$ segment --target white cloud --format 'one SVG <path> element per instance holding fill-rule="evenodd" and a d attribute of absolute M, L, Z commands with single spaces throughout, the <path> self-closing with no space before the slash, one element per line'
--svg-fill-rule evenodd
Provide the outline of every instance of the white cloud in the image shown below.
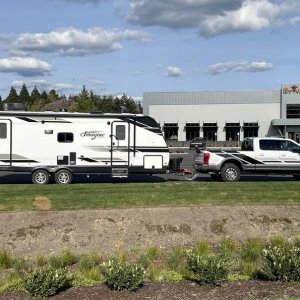
<path fill-rule="evenodd" d="M 5 73 L 14 73 L 23 76 L 41 76 L 46 74 L 50 74 L 52 68 L 50 64 L 44 61 L 29 57 L 14 57 L 10 58 L 0 59 L 0 72 Z"/>
<path fill-rule="evenodd" d="M 94 78 L 89 78 L 87 81 L 93 85 L 95 86 L 102 87 L 106 86 L 108 84 L 102 80 L 101 80 Z"/>
<path fill-rule="evenodd" d="M 300 23 L 300 16 L 296 16 L 298 17 L 294 17 L 289 20 L 289 24 L 293 26 L 299 25 Z"/>
<path fill-rule="evenodd" d="M 184 75 L 184 73 L 182 69 L 178 67 L 173 66 L 169 66 L 171 67 L 168 67 L 166 74 L 167 77 L 183 77 Z"/>
<path fill-rule="evenodd" d="M 8 35 L 0 34 L 0 42 L 3 41 L 1 42 L 6 41 L 4 42 L 9 41 L 10 37 Z"/>
<path fill-rule="evenodd" d="M 17 89 L 21 89 L 22 85 L 26 83 L 27 89 L 31 89 L 35 86 L 37 87 L 39 91 L 40 91 L 44 90 L 49 91 L 52 89 L 56 90 L 58 93 L 62 93 L 66 91 L 75 90 L 80 90 L 80 86 L 66 83 L 51 83 L 44 79 L 35 79 L 26 81 L 20 80 L 16 80 L 11 83 L 11 86 L 15 87 Z"/>
<path fill-rule="evenodd" d="M 228 71 L 245 72 L 260 72 L 267 71 L 273 68 L 273 64 L 272 63 L 264 62 L 265 61 L 259 62 L 238 61 L 232 61 L 230 62 L 220 63 L 209 66 L 207 73 L 211 75 L 217 75 L 223 73 L 230 72 Z"/>
<path fill-rule="evenodd" d="M 85 4 L 90 3 L 96 5 L 100 4 L 98 3 L 105 1 L 103 0 L 65 0 L 63 1 L 79 4 Z"/>
<path fill-rule="evenodd" d="M 219 35 L 237 32 L 254 31 L 281 25 L 291 24 L 291 18 L 300 12 L 300 0 L 202 0 L 130 0 L 130 9 L 127 15 L 127 21 L 144 26 L 161 26 L 175 29 L 188 28 L 197 28 L 201 36 L 210 37 L 214 37 Z M 295 19 L 292 21 L 299 21 Z"/>
<path fill-rule="evenodd" d="M 54 53 L 59 55 L 72 56 L 80 56 L 104 53 L 118 50 L 122 48 L 121 42 L 133 40 L 141 43 L 145 43 L 149 42 L 151 38 L 149 33 L 143 31 L 122 29 L 104 29 L 95 27 L 84 31 L 73 28 L 58 29 L 49 33 L 24 33 L 18 36 L 15 42 L 10 47 L 10 51 L 22 51 L 27 53 L 34 51 Z"/>
<path fill-rule="evenodd" d="M 245 1 L 240 9 L 233 11 L 224 12 L 224 14 L 216 16 L 210 16 L 205 19 L 202 24 L 200 31 L 202 35 L 209 37 L 215 36 L 227 33 L 247 31 L 256 31 L 264 28 L 271 27 L 276 21 L 279 15 L 280 11 L 279 6 L 272 3 L 266 0 L 253 1 L 249 0 Z"/>

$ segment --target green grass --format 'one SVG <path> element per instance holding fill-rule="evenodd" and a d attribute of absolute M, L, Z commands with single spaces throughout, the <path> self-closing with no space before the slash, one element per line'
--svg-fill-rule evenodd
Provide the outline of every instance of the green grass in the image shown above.
<path fill-rule="evenodd" d="M 113 184 L 109 183 L 89 184 L 76 184 L 64 186 L 58 185 L 47 185 L 43 186 L 26 184 L 11 185 L 0 185 L 0 211 L 12 211 L 35 210 L 34 201 L 35 197 L 47 197 L 50 201 L 52 210 L 86 209 L 107 208 L 120 208 L 154 206 L 178 206 L 201 205 L 300 205 L 300 184 L 297 182 L 249 182 L 227 183 L 212 182 L 210 183 L 192 182 L 178 182 L 174 183 L 170 182 L 168 183 L 119 183 Z"/>

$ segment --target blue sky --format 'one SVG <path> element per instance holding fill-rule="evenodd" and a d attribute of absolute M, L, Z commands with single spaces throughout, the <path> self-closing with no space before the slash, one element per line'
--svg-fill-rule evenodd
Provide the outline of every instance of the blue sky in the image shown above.
<path fill-rule="evenodd" d="M 67 95 L 79 92 L 83 84 L 96 93 L 117 95 L 124 93 L 138 99 L 146 92 L 153 91 L 245 90 L 254 89 L 279 89 L 282 83 L 299 83 L 300 23 L 300 0 L 25 0 L 1 0 L 0 21 L 0 95 L 5 99 L 12 85 L 19 89 L 24 82 L 30 90 L 36 85 L 40 91 L 53 88 Z"/>

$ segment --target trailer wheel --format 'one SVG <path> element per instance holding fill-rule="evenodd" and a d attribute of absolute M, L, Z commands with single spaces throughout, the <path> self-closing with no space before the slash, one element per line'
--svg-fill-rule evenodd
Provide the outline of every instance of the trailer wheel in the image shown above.
<path fill-rule="evenodd" d="M 220 176 L 223 182 L 234 182 L 239 181 L 241 172 L 238 166 L 234 164 L 230 163 L 229 164 L 225 164 L 221 169 Z"/>
<path fill-rule="evenodd" d="M 55 182 L 58 184 L 71 184 L 73 180 L 73 174 L 69 170 L 64 169 L 57 171 L 55 174 Z"/>
<path fill-rule="evenodd" d="M 50 179 L 50 176 L 47 170 L 40 169 L 33 172 L 32 177 L 32 182 L 35 184 L 48 184 Z"/>

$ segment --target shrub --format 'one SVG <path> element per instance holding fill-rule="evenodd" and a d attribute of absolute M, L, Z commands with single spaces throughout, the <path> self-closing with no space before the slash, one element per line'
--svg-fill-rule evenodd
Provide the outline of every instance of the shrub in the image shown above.
<path fill-rule="evenodd" d="M 106 283 L 111 289 L 116 290 L 126 290 L 133 291 L 139 289 L 143 284 L 144 274 L 144 270 L 142 266 L 138 264 L 132 264 L 118 260 L 110 260 L 102 264 L 102 270 L 101 268 L 102 273 L 105 278 Z"/>
<path fill-rule="evenodd" d="M 141 254 L 138 259 L 137 262 L 143 266 L 143 268 L 148 268 L 149 264 L 150 264 L 150 260 L 147 255 L 143 254 Z"/>
<path fill-rule="evenodd" d="M 160 277 L 161 270 L 158 265 L 151 264 L 148 268 L 148 277 L 150 281 L 159 281 Z"/>
<path fill-rule="evenodd" d="M 169 268 L 175 271 L 177 271 L 181 272 L 181 271 L 184 267 L 186 263 L 185 263 L 187 252 L 186 248 L 185 248 L 181 246 L 174 248 L 172 252 L 167 256 L 169 256 L 167 262 Z"/>
<path fill-rule="evenodd" d="M 28 270 L 30 266 L 28 261 L 26 259 L 22 258 L 20 258 L 16 259 L 13 263 L 13 266 L 12 266 L 15 272 L 19 275 L 21 275 Z"/>
<path fill-rule="evenodd" d="M 270 280 L 287 281 L 300 281 L 300 248 L 294 245 L 288 245 L 284 246 L 270 246 L 263 250 L 263 264 L 261 268 L 258 272 L 259 278 Z"/>
<path fill-rule="evenodd" d="M 260 241 L 257 239 L 248 239 L 242 247 L 241 250 L 241 257 L 242 261 L 250 263 L 257 263 L 261 257 L 262 253 L 262 249 L 263 249 L 261 241 Z"/>
<path fill-rule="evenodd" d="M 7 269 L 11 268 L 13 264 L 13 260 L 10 252 L 6 250 L 1 250 L 0 253 L 0 269 Z"/>
<path fill-rule="evenodd" d="M 147 251 L 147 256 L 151 262 L 152 261 L 158 259 L 158 258 L 160 254 L 160 250 L 157 246 L 154 246 L 150 247 Z"/>
<path fill-rule="evenodd" d="M 196 250 L 197 254 L 202 255 L 207 255 L 209 253 L 210 247 L 209 243 L 206 241 L 200 241 L 196 244 L 195 248 L 195 252 Z"/>
<path fill-rule="evenodd" d="M 232 240 L 228 238 L 221 240 L 221 245 L 220 250 L 223 255 L 228 255 L 232 256 L 233 254 L 237 252 L 238 248 L 237 244 Z"/>
<path fill-rule="evenodd" d="M 4 284 L 0 285 L 0 293 L 9 292 L 24 292 L 25 290 L 22 279 L 18 278 L 14 278 L 7 280 Z"/>
<path fill-rule="evenodd" d="M 90 270 L 94 268 L 100 264 L 100 256 L 95 253 L 94 253 L 90 255 L 84 255 L 80 258 L 78 263 L 78 267 L 80 271 L 86 271 Z"/>
<path fill-rule="evenodd" d="M 56 294 L 60 290 L 69 286 L 70 286 L 70 280 L 68 277 L 65 269 L 56 269 L 50 266 L 36 269 L 23 278 L 23 284 L 26 291 L 33 297 L 37 297 L 44 298 Z"/>
<path fill-rule="evenodd" d="M 175 271 L 169 271 L 165 270 L 160 273 L 160 277 L 163 281 L 174 282 L 178 282 L 183 280 L 183 275 Z"/>
<path fill-rule="evenodd" d="M 64 268 L 73 264 L 76 263 L 76 258 L 74 254 L 69 250 L 63 250 L 60 254 L 51 256 L 49 260 L 49 264 L 54 268 L 58 269 L 60 268 Z"/>
<path fill-rule="evenodd" d="M 218 286 L 222 284 L 226 280 L 231 268 L 229 260 L 227 256 L 218 255 L 218 256 L 199 255 L 193 252 L 189 252 L 187 261 L 189 270 L 193 273 L 194 279 L 197 282 L 202 285 L 206 284 L 210 284 Z"/>
<path fill-rule="evenodd" d="M 47 263 L 47 258 L 43 255 L 38 255 L 36 258 L 36 266 L 38 267 L 42 267 L 46 265 Z"/>

